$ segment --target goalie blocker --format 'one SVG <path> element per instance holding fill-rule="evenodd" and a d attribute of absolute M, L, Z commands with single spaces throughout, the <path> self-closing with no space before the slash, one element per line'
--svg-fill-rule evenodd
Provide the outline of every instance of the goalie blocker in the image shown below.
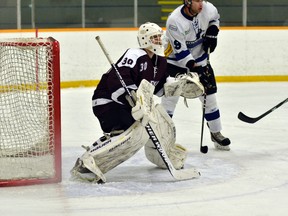
<path fill-rule="evenodd" d="M 120 134 L 115 136 L 111 134 L 102 137 L 91 146 L 86 148 L 86 152 L 81 157 L 77 159 L 75 166 L 72 168 L 71 173 L 76 179 L 97 183 L 106 182 L 104 174 L 130 158 L 144 146 L 146 156 L 148 160 L 157 166 L 164 169 L 167 168 L 147 133 L 143 122 L 135 121 L 127 130 Z M 184 167 L 184 163 L 187 156 L 187 150 L 182 146 L 178 144 L 175 144 L 176 138 L 176 132 L 174 124 L 168 114 L 160 104 L 154 105 L 153 98 L 153 91 L 141 91 L 141 86 L 140 84 L 137 94 L 137 101 L 141 101 L 139 110 L 141 109 L 150 125 L 154 131 L 161 144 L 176 170 Z M 195 169 L 195 177 L 199 177 L 199 174 Z M 144 80 L 145 84 L 148 81 Z"/>

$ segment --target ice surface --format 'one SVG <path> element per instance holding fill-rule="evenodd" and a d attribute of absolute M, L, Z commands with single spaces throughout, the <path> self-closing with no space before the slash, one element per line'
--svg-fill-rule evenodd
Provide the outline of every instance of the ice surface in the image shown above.
<path fill-rule="evenodd" d="M 287 141 L 288 123 L 288 103 L 284 105 L 254 124 L 247 124 L 237 119 L 238 112 L 242 110 L 247 116 L 255 117 L 265 112 L 286 98 L 288 90 L 288 82 L 282 82 L 264 83 L 218 83 L 218 104 L 222 115 L 223 134 L 231 139 L 231 152 L 216 151 L 210 139 L 207 127 L 205 127 L 203 144 L 208 146 L 209 150 L 207 154 L 200 153 L 201 113 L 201 105 L 198 99 L 189 100 L 189 108 L 180 100 L 173 118 L 177 129 L 177 141 L 190 150 L 185 167 L 195 167 L 202 173 L 200 178 L 187 181 L 175 181 L 167 170 L 158 169 L 146 159 L 142 149 L 130 159 L 106 174 L 107 183 L 101 185 L 71 181 L 69 172 L 76 160 L 84 151 L 80 146 L 91 144 L 102 135 L 97 119 L 93 115 L 91 107 L 91 99 L 94 88 L 62 89 L 62 133 L 63 181 L 58 184 L 37 185 L 29 186 L 0 188 L 0 216 L 39 215 L 95 216 L 114 215 L 120 216 L 139 215 L 207 216 L 215 215 L 228 216 L 286 216 L 288 211 L 288 145 Z"/>

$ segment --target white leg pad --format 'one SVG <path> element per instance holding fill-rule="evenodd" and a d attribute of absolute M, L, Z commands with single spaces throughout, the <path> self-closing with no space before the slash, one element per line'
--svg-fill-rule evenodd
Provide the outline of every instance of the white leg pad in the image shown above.
<path fill-rule="evenodd" d="M 100 169 L 95 162 L 95 161 L 91 154 L 84 154 L 82 157 L 82 159 L 84 166 L 92 172 L 98 177 L 103 181 L 101 182 L 106 182 L 106 178 Z M 98 179 L 97 181 L 99 181 Z"/>
<path fill-rule="evenodd" d="M 150 121 L 150 124 L 167 155 L 176 169 L 182 169 L 187 156 L 187 150 L 182 146 L 178 144 L 175 144 L 176 138 L 176 131 L 175 126 L 172 120 L 164 109 L 161 105 L 157 104 L 154 114 L 154 119 L 157 119 L 157 125 Z M 161 168 L 167 168 L 158 152 L 153 143 L 150 139 L 145 145 L 145 154 L 148 160 L 154 164 Z"/>
<path fill-rule="evenodd" d="M 100 173 L 99 170 L 104 174 L 118 165 L 127 160 L 131 157 L 145 145 L 148 141 L 149 137 L 144 127 L 139 122 L 135 122 L 133 125 L 120 135 L 108 138 L 107 140 L 102 141 L 98 140 L 91 146 L 88 149 L 80 158 L 83 162 L 86 168 L 87 168 L 94 173 L 104 181 L 105 176 L 99 176 Z M 93 168 L 93 163 L 96 165 Z M 95 169 L 97 172 L 99 173 L 95 173 Z"/>

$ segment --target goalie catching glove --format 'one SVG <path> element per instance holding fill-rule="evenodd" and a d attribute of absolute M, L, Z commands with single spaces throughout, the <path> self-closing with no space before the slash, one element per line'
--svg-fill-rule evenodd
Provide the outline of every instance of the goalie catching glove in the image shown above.
<path fill-rule="evenodd" d="M 189 72 L 186 74 L 181 74 L 175 77 L 176 78 L 168 77 L 164 86 L 165 97 L 177 96 L 181 96 L 185 98 L 191 99 L 196 98 L 203 95 L 205 91 L 204 92 L 204 88 L 199 79 L 199 77 L 197 73 Z"/>

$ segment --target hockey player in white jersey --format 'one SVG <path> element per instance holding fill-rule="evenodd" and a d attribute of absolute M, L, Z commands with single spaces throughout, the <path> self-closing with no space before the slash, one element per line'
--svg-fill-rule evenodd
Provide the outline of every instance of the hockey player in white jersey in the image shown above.
<path fill-rule="evenodd" d="M 155 105 L 153 101 L 153 93 L 159 96 L 166 95 L 182 95 L 189 98 L 193 98 L 198 97 L 204 93 L 204 88 L 197 77 L 185 76 L 179 78 L 170 84 L 166 84 L 167 75 L 166 70 L 167 61 L 164 55 L 164 48 L 162 44 L 162 39 L 163 31 L 156 23 L 145 23 L 139 27 L 138 36 L 139 48 L 129 48 L 111 68 L 104 74 L 94 92 L 92 99 L 93 112 L 99 121 L 101 128 L 105 135 L 99 139 L 90 146 L 84 147 L 86 150 L 82 156 L 78 158 L 70 173 L 74 178 L 92 182 L 106 182 L 105 173 L 127 160 L 144 146 L 147 159 L 157 166 L 163 168 L 167 168 L 145 130 L 145 126 L 149 123 L 153 129 L 162 147 L 176 170 L 183 168 L 187 153 L 185 148 L 180 145 L 175 143 L 175 130 L 173 122 L 161 105 Z M 125 90 L 125 86 L 130 90 Z M 127 91 L 131 92 L 130 96 Z M 198 171 L 194 174 L 198 175 Z"/>
<path fill-rule="evenodd" d="M 205 88 L 206 96 L 200 97 L 202 104 L 206 98 L 205 113 L 205 118 L 211 134 L 211 139 L 214 143 L 216 149 L 225 150 L 230 150 L 230 142 L 229 138 L 225 137 L 221 134 L 222 127 L 221 124 L 220 113 L 216 99 L 217 86 L 213 70 L 210 64 L 207 64 L 208 55 L 214 51 L 217 45 L 217 37 L 219 30 L 219 20 L 220 16 L 215 6 L 207 1 L 199 0 L 184 0 L 182 5 L 176 8 L 169 16 L 167 20 L 166 27 L 165 55 L 167 58 L 167 69 L 170 76 L 174 77 L 178 74 L 184 74 L 190 71 L 198 73 L 201 82 Z M 162 97 L 162 104 L 171 117 L 173 116 L 179 97 Z"/>

